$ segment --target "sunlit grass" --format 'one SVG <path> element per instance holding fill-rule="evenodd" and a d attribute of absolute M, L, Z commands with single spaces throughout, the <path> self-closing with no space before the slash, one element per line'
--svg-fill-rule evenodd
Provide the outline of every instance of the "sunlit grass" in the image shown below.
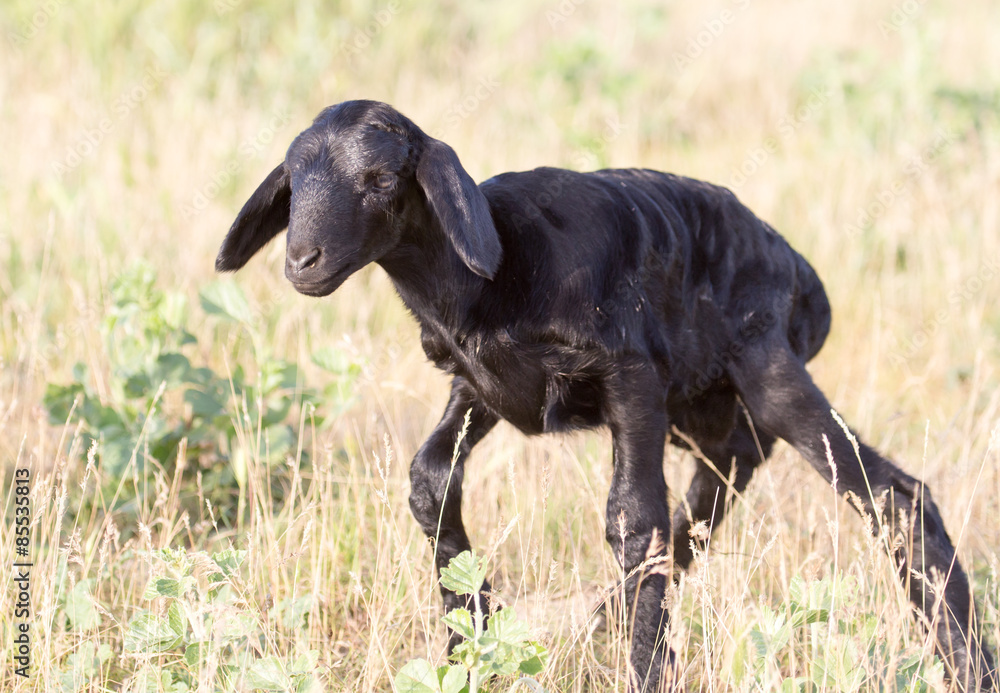
<path fill-rule="evenodd" d="M 25 680 L 13 674 L 13 592 L 0 590 L 0 688 L 33 691 L 116 689 L 146 662 L 122 646 L 129 622 L 139 610 L 160 607 L 144 596 L 157 549 L 184 546 L 193 552 L 248 551 L 242 581 L 227 609 L 250 616 L 257 630 L 247 646 L 256 657 L 319 651 L 316 673 L 328 690 L 389 690 L 394 673 L 411 657 L 443 660 L 446 641 L 429 548 L 409 513 L 407 464 L 443 409 L 448 381 L 423 358 L 416 329 L 380 269 L 367 268 L 323 302 L 296 295 L 282 277 L 283 244 L 277 241 L 236 277 L 255 315 L 252 331 L 205 314 L 197 297 L 213 280 L 214 253 L 240 205 L 321 107 L 350 98 L 385 99 L 454 147 L 474 178 L 537 166 L 648 166 L 726 184 L 809 258 L 828 287 L 834 310 L 833 332 L 811 372 L 860 434 L 930 484 L 975 589 L 990 641 L 998 643 L 1000 491 L 998 360 L 1000 273 L 1000 55 L 995 4 L 760 2 L 487 4 L 197 2 L 40 3 L 16 0 L 0 8 L 0 210 L 0 443 L 6 515 L 0 553 L 5 567 L 14 561 L 12 475 L 16 466 L 33 472 L 33 674 Z M 818 662 L 856 662 L 864 677 L 833 669 L 826 690 L 894 688 L 893 678 L 911 656 L 922 657 L 926 677 L 941 674 L 875 537 L 792 450 L 781 446 L 673 595 L 672 637 L 689 690 L 771 690 L 785 679 L 816 678 Z M 474 450 L 465 480 L 466 525 L 490 565 L 501 598 L 520 612 L 552 653 L 542 684 L 556 691 L 623 690 L 627 647 L 613 611 L 597 622 L 592 615 L 621 576 L 603 537 L 611 458 L 607 433 L 527 440 L 503 424 Z M 90 463 L 79 410 L 56 426 L 40 406 L 48 383 L 69 384 L 75 363 L 86 364 L 88 384 L 105 404 L 113 398 L 122 363 L 106 339 L 115 279 L 141 261 L 153 268 L 158 287 L 186 298 L 183 327 L 197 338 L 187 357 L 222 376 L 241 366 L 252 383 L 269 359 L 298 363 L 302 386 L 324 391 L 335 381 L 312 357 L 329 346 L 361 369 L 342 414 L 332 415 L 335 397 L 290 409 L 297 446 L 278 460 L 266 455 L 266 437 L 238 397 L 229 404 L 240 432 L 200 459 L 171 456 L 111 477 L 97 447 Z M 765 633 L 789 607 L 795 576 L 836 595 L 830 622 L 802 627 L 751 671 L 741 659 L 752 633 Z M 685 490 L 691 459 L 670 449 L 665 462 L 673 503 Z M 183 419 L 185 403 L 169 388 L 155 406 Z"/>

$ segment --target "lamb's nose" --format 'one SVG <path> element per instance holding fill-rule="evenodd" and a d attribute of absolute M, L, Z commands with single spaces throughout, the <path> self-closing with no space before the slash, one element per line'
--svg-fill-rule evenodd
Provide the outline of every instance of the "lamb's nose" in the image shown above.
<path fill-rule="evenodd" d="M 289 268 L 295 273 L 300 273 L 304 270 L 309 268 L 316 264 L 321 254 L 321 250 L 318 246 L 308 251 L 303 257 L 296 259 L 290 253 L 287 257 Z"/>

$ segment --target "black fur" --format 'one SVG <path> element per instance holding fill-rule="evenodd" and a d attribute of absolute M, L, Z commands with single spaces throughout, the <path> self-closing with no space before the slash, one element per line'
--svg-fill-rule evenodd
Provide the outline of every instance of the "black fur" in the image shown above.
<path fill-rule="evenodd" d="M 912 600 L 935 625 L 939 648 L 954 679 L 987 685 L 996 678 L 990 653 L 980 644 L 969 586 L 928 489 L 863 443 L 859 458 L 803 364 L 818 352 L 830 328 L 830 307 L 820 281 L 807 262 L 725 188 L 650 170 L 605 170 L 586 174 L 551 168 L 498 175 L 476 186 L 452 151 L 386 104 L 357 100 L 330 107 L 292 143 L 285 160 L 249 199 L 226 237 L 216 264 L 220 270 L 237 270 L 288 222 L 286 274 L 301 293 L 329 295 L 353 272 L 373 261 L 381 265 L 420 324 L 423 349 L 436 365 L 454 375 L 451 398 L 443 418 L 412 461 L 410 508 L 427 535 L 437 540 L 438 569 L 470 545 L 460 512 L 463 465 L 471 449 L 502 417 L 528 435 L 607 425 L 613 434 L 614 471 L 607 507 L 607 540 L 627 573 L 639 569 L 625 584 L 626 601 L 634 618 L 631 659 L 634 691 L 670 686 L 672 654 L 663 641 L 667 616 L 661 605 L 669 570 L 641 567 L 650 558 L 672 554 L 675 567 L 686 568 L 692 557 L 688 529 L 699 520 L 716 527 L 725 514 L 728 477 L 742 491 L 778 436 L 790 442 L 827 480 L 833 480 L 823 439 L 827 438 L 837 467 L 838 492 L 854 491 L 872 513 L 875 501 L 887 493 L 886 522 L 897 522 L 900 508 L 918 519 L 895 558 Z M 662 455 L 672 425 L 695 443 L 724 477 L 700 462 L 686 500 L 670 522 Z M 915 573 L 947 576 L 944 610 Z M 449 484 L 453 447 L 469 410 L 472 423 Z M 462 600 L 445 590 L 446 609 L 456 608 Z"/>

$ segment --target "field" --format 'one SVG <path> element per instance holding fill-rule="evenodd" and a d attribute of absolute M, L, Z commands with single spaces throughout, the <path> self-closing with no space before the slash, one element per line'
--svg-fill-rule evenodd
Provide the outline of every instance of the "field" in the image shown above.
<path fill-rule="evenodd" d="M 810 369 L 821 388 L 860 435 L 930 485 L 972 583 L 988 641 L 1000 643 L 1000 94 L 1000 6 L 990 0 L 841 2 L 759 0 L 597 3 L 591 0 L 413 3 L 404 0 L 323 2 L 7 0 L 0 11 L 0 459 L 4 519 L 0 541 L 0 689 L 16 691 L 393 690 L 396 673 L 413 657 L 443 664 L 447 640 L 429 546 L 409 512 L 407 464 L 444 409 L 449 381 L 425 359 L 416 327 L 380 267 L 368 267 L 323 301 L 297 295 L 283 276 L 284 242 L 279 238 L 232 278 L 214 274 L 214 255 L 237 210 L 321 108 L 353 97 L 388 101 L 455 150 L 474 179 L 547 164 L 577 169 L 643 165 L 728 185 L 814 264 L 834 304 L 833 333 Z M 943 691 L 943 673 L 872 528 L 786 445 L 780 445 L 672 594 L 672 641 L 689 691 Z M 607 432 L 527 439 L 503 423 L 473 451 L 464 482 L 466 524 L 504 604 L 511 605 L 549 654 L 537 683 L 550 691 L 625 691 L 627 642 L 616 615 L 591 617 L 621 575 L 603 536 L 612 455 Z M 664 459 L 673 506 L 683 494 L 694 464 L 689 454 L 671 448 Z M 28 497 L 32 518 L 27 556 L 18 553 L 16 509 Z M 18 658 L 22 623 L 29 623 L 29 669 Z M 27 591 L 14 582 L 15 562 L 31 561 Z M 509 690 L 510 677 L 493 682 L 491 690 Z"/>

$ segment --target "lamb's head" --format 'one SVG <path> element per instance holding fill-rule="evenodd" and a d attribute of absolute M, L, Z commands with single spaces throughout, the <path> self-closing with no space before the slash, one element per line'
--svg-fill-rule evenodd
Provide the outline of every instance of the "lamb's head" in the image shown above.
<path fill-rule="evenodd" d="M 491 279 L 496 273 L 502 253 L 487 201 L 449 146 L 429 136 L 391 106 L 373 101 L 348 101 L 326 109 L 292 143 L 283 162 L 275 168 L 245 204 L 225 238 L 216 261 L 217 271 L 236 271 L 281 230 L 288 228 L 285 274 L 299 292 L 320 297 L 336 290 L 350 274 L 396 249 L 406 229 L 421 225 L 438 225 L 465 264 L 475 273 Z M 436 230 L 425 229 L 429 239 Z"/>

